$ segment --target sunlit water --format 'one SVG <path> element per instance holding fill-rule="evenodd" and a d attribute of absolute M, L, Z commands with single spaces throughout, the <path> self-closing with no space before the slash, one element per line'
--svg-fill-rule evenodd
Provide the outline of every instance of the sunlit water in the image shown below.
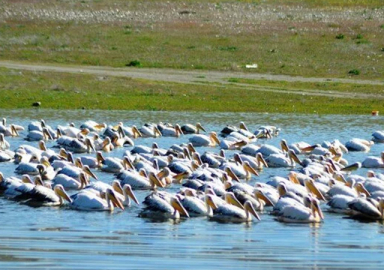
<path fill-rule="evenodd" d="M 267 213 L 261 214 L 261 221 L 248 224 L 226 224 L 210 221 L 205 218 L 191 218 L 178 221 L 166 220 L 154 220 L 138 217 L 142 206 L 134 206 L 123 211 L 116 211 L 112 214 L 96 212 L 82 212 L 61 208 L 46 207 L 34 208 L 0 198 L 0 268 L 41 269 L 145 269 L 153 268 L 166 269 L 232 269 L 256 268 L 265 269 L 288 268 L 336 268 L 355 269 L 384 267 L 384 225 L 378 222 L 364 223 L 326 212 L 324 223 L 317 225 L 290 225 L 277 222 Z M 147 122 L 193 123 L 201 122 L 207 130 L 219 131 L 228 124 L 236 125 L 243 120 L 250 129 L 254 130 L 261 125 L 274 125 L 282 128 L 279 137 L 264 142 L 277 146 L 283 137 L 289 142 L 305 141 L 312 144 L 337 139 L 344 143 L 354 137 L 370 139 L 373 131 L 384 129 L 382 117 L 360 116 L 334 116 L 261 114 L 241 113 L 215 113 L 143 112 L 106 111 L 0 110 L 2 117 L 6 117 L 8 121 L 25 126 L 31 121 L 43 119 L 53 127 L 73 122 L 77 125 L 89 119 L 114 125 L 121 121 L 126 125 L 141 125 Z M 137 139 L 134 143 L 150 145 L 156 140 L 160 147 L 166 148 L 173 144 L 187 142 L 188 135 L 180 138 Z M 259 176 L 252 179 L 251 183 L 258 181 L 266 182 L 271 176 L 278 175 L 286 176 L 289 170 L 266 168 Z M 12 163 L 1 163 L 0 170 L 6 177 L 12 175 L 16 166 Z M 6 138 L 15 150 L 19 144 L 25 144 L 26 130 L 17 138 Z M 349 153 L 345 157 L 349 162 L 362 161 L 367 153 Z M 98 178 L 109 183 L 113 180 L 113 175 L 97 171 Z M 379 155 L 384 149 L 383 144 L 375 144 L 369 155 Z M 109 155 L 121 157 L 126 149 L 120 148 Z M 138 190 L 137 195 L 141 202 L 148 193 Z M 356 174 L 366 175 L 366 170 L 361 169 Z M 180 186 L 174 186 L 170 191 L 177 191 Z M 207 150 L 219 150 L 200 148 L 201 152 Z"/>

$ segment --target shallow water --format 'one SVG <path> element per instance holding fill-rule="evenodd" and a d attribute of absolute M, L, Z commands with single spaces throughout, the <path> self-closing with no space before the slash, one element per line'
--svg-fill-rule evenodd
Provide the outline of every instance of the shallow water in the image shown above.
<path fill-rule="evenodd" d="M 134 206 L 124 211 L 116 211 L 112 214 L 96 212 L 91 213 L 75 211 L 64 208 L 44 207 L 34 208 L 0 198 L 0 268 L 41 269 L 128 269 L 165 269 L 262 268 L 266 269 L 287 268 L 336 268 L 355 269 L 384 267 L 384 225 L 378 222 L 365 223 L 346 218 L 341 215 L 325 212 L 325 221 L 320 225 L 281 224 L 266 213 L 261 214 L 261 221 L 241 224 L 227 224 L 210 221 L 205 218 L 193 218 L 176 221 L 169 220 L 163 221 L 137 217 L 142 206 Z M 335 116 L 228 113 L 134 112 L 120 111 L 60 111 L 36 109 L 32 110 L 0 110 L 0 115 L 10 122 L 26 126 L 32 120 L 46 119 L 46 123 L 54 127 L 72 122 L 78 125 L 88 119 L 113 124 L 121 121 L 126 125 L 140 126 L 146 122 L 196 123 L 201 122 L 207 130 L 219 131 L 228 124 L 235 125 L 244 120 L 250 130 L 254 130 L 261 125 L 274 125 L 281 128 L 280 136 L 264 142 L 277 145 L 283 137 L 289 142 L 305 141 L 312 144 L 337 139 L 344 143 L 354 137 L 370 139 L 373 131 L 384 129 L 382 117 L 360 116 Z M 160 147 L 166 148 L 175 143 L 187 142 L 188 135 L 180 138 L 136 139 L 135 144 L 150 144 L 156 140 Z M 257 181 L 266 182 L 269 177 L 276 175 L 286 176 L 289 170 L 266 168 L 257 178 L 253 178 L 251 183 Z M 12 175 L 16 166 L 12 163 L 1 163 L 0 170 L 6 177 Z M 14 150 L 19 144 L 29 143 L 23 140 L 27 133 L 23 131 L 18 138 L 7 138 Z M 350 153 L 344 156 L 349 162 L 362 161 L 367 153 Z M 377 155 L 384 150 L 384 144 L 375 144 L 369 155 Z M 97 175 L 102 181 L 111 182 L 113 175 L 97 171 Z M 115 150 L 109 155 L 121 157 L 126 149 Z M 148 193 L 144 191 L 137 191 L 137 196 L 141 202 Z M 366 170 L 360 169 L 355 173 L 366 175 Z M 200 148 L 201 152 L 214 149 Z M 171 189 L 175 191 L 180 187 L 176 186 Z"/>

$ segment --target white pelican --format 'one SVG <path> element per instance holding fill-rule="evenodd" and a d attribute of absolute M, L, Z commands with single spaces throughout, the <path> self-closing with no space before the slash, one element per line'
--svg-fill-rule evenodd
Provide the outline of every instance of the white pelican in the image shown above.
<path fill-rule="evenodd" d="M 63 204 L 63 201 L 60 193 L 62 193 L 57 189 L 53 190 L 43 185 L 35 185 L 32 189 L 24 194 L 27 198 L 27 200 L 23 203 L 25 203 L 32 206 L 59 206 Z M 69 195 L 65 196 L 69 199 Z M 39 178 L 39 176 L 36 177 Z"/>
<path fill-rule="evenodd" d="M 80 175 L 83 171 L 91 177 L 97 180 L 98 179 L 96 175 L 90 170 L 89 166 L 85 165 L 81 168 L 73 165 L 69 165 L 64 167 L 60 170 L 58 170 L 57 174 L 63 174 L 67 175 L 76 179 L 80 179 Z"/>
<path fill-rule="evenodd" d="M 123 135 L 119 137 L 118 135 L 114 135 L 112 139 L 111 140 L 112 145 L 115 147 L 133 146 L 134 144 L 133 140 L 127 136 Z M 114 149 L 114 148 L 109 146 L 110 151 Z M 108 149 L 107 147 L 103 147 L 103 148 Z M 107 151 L 103 150 L 106 152 L 109 152 Z M 107 138 L 109 138 L 108 136 Z"/>
<path fill-rule="evenodd" d="M 89 131 L 96 132 L 100 132 L 108 126 L 104 123 L 101 124 L 96 122 L 92 120 L 88 120 L 79 126 L 81 130 L 88 129 Z"/>
<path fill-rule="evenodd" d="M 52 180 L 52 183 L 54 187 L 57 185 L 61 185 L 66 189 L 82 189 L 86 186 L 88 181 L 84 172 L 81 172 L 79 178 L 79 179 L 74 178 L 64 174 L 59 174 L 55 176 Z"/>
<path fill-rule="evenodd" d="M 146 217 L 152 217 L 152 218 L 157 216 L 175 219 L 179 219 L 181 215 L 186 217 L 190 217 L 187 211 L 180 202 L 176 196 L 163 192 L 154 191 L 146 197 L 143 203 L 146 207 L 140 215 Z"/>
<path fill-rule="evenodd" d="M 71 196 L 69 200 L 65 197 L 69 203 L 69 208 L 82 211 L 113 211 L 115 206 L 120 208 L 120 209 L 124 210 L 124 206 L 122 205 L 121 201 L 117 199 L 115 192 L 112 189 L 108 188 L 105 193 L 105 199 L 104 199 L 92 192 L 83 191 Z M 66 194 L 62 186 L 59 185 L 54 188 L 56 189 L 60 189 Z"/>
<path fill-rule="evenodd" d="M 14 137 L 19 136 L 19 134 L 14 125 L 10 125 L 9 127 L 6 127 L 2 125 L 0 125 L 0 133 L 1 133 L 5 136 L 10 136 Z"/>
<path fill-rule="evenodd" d="M 131 205 L 131 200 L 132 200 L 138 205 L 140 204 L 135 195 L 130 185 L 126 184 L 125 184 L 122 189 L 123 190 L 124 200 L 124 204 L 128 207 L 132 206 Z"/>
<path fill-rule="evenodd" d="M 207 132 L 206 131 L 203 126 L 199 123 L 197 123 L 196 126 L 195 126 L 191 124 L 186 124 L 182 126 L 181 125 L 181 130 L 182 130 L 184 134 L 199 134 L 201 130 L 205 132 Z"/>
<path fill-rule="evenodd" d="M 158 129 L 156 125 L 148 125 L 150 126 L 144 125 L 139 130 L 142 135 L 142 137 L 152 137 L 154 138 L 162 136 L 162 134 L 159 129 Z"/>
<path fill-rule="evenodd" d="M 11 161 L 14 157 L 15 153 L 13 151 L 7 150 L 0 150 L 0 162 L 7 162 Z"/>
<path fill-rule="evenodd" d="M 381 198 L 377 201 L 373 199 L 367 198 L 369 199 L 362 197 L 363 198 L 358 197 L 360 198 L 356 198 L 348 204 L 349 208 L 352 209 L 352 217 L 358 219 L 380 220 L 384 220 L 384 200 Z"/>
<path fill-rule="evenodd" d="M 207 207 L 206 203 L 203 200 L 196 196 L 194 190 L 187 188 L 182 192 L 186 195 L 184 196 L 183 196 L 179 194 L 177 195 L 181 203 L 187 211 L 191 217 L 202 216 L 212 216 L 213 214 L 212 209 Z"/>
<path fill-rule="evenodd" d="M 184 135 L 184 134 L 179 125 L 177 123 L 174 127 L 162 126 L 162 128 L 160 129 L 162 136 L 167 137 L 180 137 L 180 135 Z"/>
<path fill-rule="evenodd" d="M 96 154 L 96 159 L 98 160 L 99 164 L 99 168 L 103 171 L 113 173 L 119 173 L 124 170 L 124 167 L 123 162 L 121 159 L 113 157 L 110 157 L 104 158 L 101 152 L 99 150 Z"/>
<path fill-rule="evenodd" d="M 287 154 L 283 153 L 277 154 L 272 154 L 266 157 L 265 160 L 269 167 L 295 167 L 296 163 L 301 164 L 300 160 L 292 149 L 290 149 Z"/>
<path fill-rule="evenodd" d="M 375 142 L 380 143 L 384 143 L 384 131 L 382 130 L 378 130 L 380 131 L 376 131 L 372 134 L 373 138 L 372 140 Z"/>
<path fill-rule="evenodd" d="M 362 163 L 362 167 L 367 168 L 384 168 L 384 150 L 382 153 L 381 151 L 381 156 L 379 157 L 372 156 L 368 156 Z"/>
<path fill-rule="evenodd" d="M 205 147 L 209 146 L 214 147 L 219 144 L 220 144 L 220 142 L 217 136 L 216 132 L 211 132 L 209 136 L 201 134 L 196 134 L 189 138 L 189 142 L 195 147 L 200 147 L 204 146 Z"/>
<path fill-rule="evenodd" d="M 278 215 L 277 220 L 284 222 L 291 223 L 317 223 L 321 222 L 324 218 L 322 211 L 317 200 L 313 198 L 305 198 L 305 200 L 310 200 L 309 204 L 310 208 L 303 205 L 298 204 L 290 205 L 285 207 L 280 211 Z"/>
<path fill-rule="evenodd" d="M 352 213 L 352 209 L 351 208 L 350 209 L 348 204 L 352 202 L 352 201 L 356 199 L 355 197 L 346 195 L 338 194 L 334 196 L 327 202 L 327 204 L 329 207 L 328 211 L 338 213 L 346 214 L 350 214 Z"/>
<path fill-rule="evenodd" d="M 374 143 L 373 141 L 369 141 L 362 139 L 356 138 L 354 138 L 345 143 L 346 148 L 350 151 L 354 151 L 369 152 L 371 147 Z"/>
<path fill-rule="evenodd" d="M 252 216 L 259 220 L 260 218 L 250 201 L 246 201 L 242 210 L 240 207 L 239 207 L 229 203 L 220 205 L 217 205 L 211 195 L 207 193 L 206 198 L 206 202 L 208 207 L 212 208 L 213 214 L 212 219 L 224 222 L 248 222 L 252 221 Z"/>
<path fill-rule="evenodd" d="M 131 138 L 135 139 L 139 137 L 142 137 L 142 135 L 141 133 L 135 125 L 134 125 L 131 127 L 124 126 L 122 122 L 119 122 L 117 126 L 115 126 L 115 129 L 119 130 L 120 129 L 123 135 L 128 136 L 130 138 Z"/>
<path fill-rule="evenodd" d="M 8 141 L 4 138 L 4 134 L 2 133 L 0 133 L 0 150 L 6 150 L 10 148 L 10 145 Z"/>
<path fill-rule="evenodd" d="M 125 186 L 123 185 L 129 184 L 134 190 L 139 189 L 152 189 L 156 186 L 160 186 L 161 187 L 163 186 L 159 179 L 157 177 L 156 178 L 154 173 L 150 173 L 148 177 L 143 176 L 143 174 L 136 171 L 123 170 L 118 176 L 120 180 L 121 185 Z"/>

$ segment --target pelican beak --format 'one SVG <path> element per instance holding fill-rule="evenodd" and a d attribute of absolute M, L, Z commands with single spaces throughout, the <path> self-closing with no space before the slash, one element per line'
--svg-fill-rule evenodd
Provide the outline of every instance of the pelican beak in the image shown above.
<path fill-rule="evenodd" d="M 281 140 L 280 145 L 283 152 L 288 152 L 289 150 L 289 148 L 287 144 L 286 140 L 282 139 L 284 140 Z"/>
<path fill-rule="evenodd" d="M 346 172 L 348 172 L 356 170 L 360 168 L 361 167 L 361 163 L 357 162 L 354 163 L 339 170 Z"/>
<path fill-rule="evenodd" d="M 187 211 L 180 202 L 177 198 L 173 198 L 171 202 L 172 207 L 177 210 L 180 214 L 185 216 L 189 218 L 189 215 Z"/>
<path fill-rule="evenodd" d="M 318 203 L 316 201 L 315 204 L 314 202 L 315 210 L 318 214 L 322 221 L 324 218 L 324 216 L 322 211 Z"/>
<path fill-rule="evenodd" d="M 326 201 L 326 200 L 322 194 L 319 190 L 314 184 L 313 180 L 310 180 L 305 182 L 305 185 L 308 191 L 315 195 L 317 199 L 318 198 L 320 200 Z"/>
<path fill-rule="evenodd" d="M 80 133 L 84 135 L 88 135 L 90 132 L 88 128 L 84 128 L 82 129 L 81 129 Z"/>
<path fill-rule="evenodd" d="M 244 209 L 244 207 L 238 200 L 232 192 L 227 192 L 225 196 L 225 201 L 228 203 L 238 207 L 241 209 Z"/>
<path fill-rule="evenodd" d="M 162 135 L 162 134 L 159 129 L 155 126 L 154 127 L 154 137 L 156 138 L 157 137 L 161 137 Z"/>
<path fill-rule="evenodd" d="M 274 204 L 266 195 L 265 197 L 265 195 L 262 191 L 258 190 L 256 190 L 255 193 L 255 197 L 263 201 L 264 201 L 266 206 L 272 206 L 273 208 Z"/>
<path fill-rule="evenodd" d="M 254 176 L 258 176 L 259 175 L 257 171 L 252 167 L 250 165 L 248 162 L 244 162 L 244 166 L 243 164 L 245 170 L 251 174 L 256 175 Z"/>
<path fill-rule="evenodd" d="M 292 183 L 296 184 L 301 185 L 300 181 L 298 180 L 297 175 L 295 172 L 290 172 L 288 178 Z"/>
<path fill-rule="evenodd" d="M 175 125 L 175 130 L 178 138 L 180 135 L 184 135 L 184 134 L 179 125 Z"/>
<path fill-rule="evenodd" d="M 234 143 L 230 146 L 236 149 L 239 149 L 244 146 L 248 144 L 249 143 L 244 140 L 240 140 L 240 141 Z"/>
<path fill-rule="evenodd" d="M 120 208 L 120 209 L 124 210 L 124 207 L 120 200 L 117 199 L 115 193 L 111 190 L 110 189 L 108 193 L 107 191 L 107 195 L 112 202 L 115 206 Z"/>
<path fill-rule="evenodd" d="M 289 151 L 288 152 L 290 157 L 297 163 L 301 165 L 302 164 L 299 158 L 296 153 L 292 150 L 291 150 Z"/>
<path fill-rule="evenodd" d="M 151 183 L 151 185 L 155 188 L 156 186 L 164 188 L 165 186 L 158 178 L 154 173 L 150 173 L 149 175 L 149 179 Z"/>
<path fill-rule="evenodd" d="M 124 195 L 124 192 L 122 187 L 121 186 L 120 182 L 118 180 L 114 180 L 112 184 L 112 187 L 114 191 L 120 193 L 118 194 Z"/>
<path fill-rule="evenodd" d="M 363 186 L 365 185 L 363 185 L 359 183 L 360 184 L 357 184 L 355 188 L 359 193 L 363 193 L 364 194 L 368 197 L 372 196 L 371 195 L 369 191 Z"/>
<path fill-rule="evenodd" d="M 231 168 L 227 167 L 225 170 L 228 175 L 229 176 L 235 181 L 240 182 L 239 178 L 235 175 Z"/>
<path fill-rule="evenodd" d="M 317 147 L 319 146 L 315 144 L 316 145 L 312 145 L 307 147 L 304 147 L 299 149 L 303 152 L 307 152 L 305 153 L 310 152 L 311 152 Z"/>
<path fill-rule="evenodd" d="M 12 125 L 10 126 L 11 130 L 11 135 L 14 137 L 19 136 L 19 134 L 17 130 L 14 125 Z"/>
<path fill-rule="evenodd" d="M 83 169 L 83 171 L 89 175 L 91 177 L 97 180 L 98 180 L 97 176 L 92 172 L 88 166 L 84 166 Z"/>
<path fill-rule="evenodd" d="M 123 162 L 124 167 L 127 169 L 135 170 L 135 169 L 131 161 L 128 157 L 124 157 Z"/>
<path fill-rule="evenodd" d="M 131 186 L 127 184 L 125 184 L 123 188 L 128 196 L 138 205 L 140 204 L 138 200 L 132 190 Z"/>
<path fill-rule="evenodd" d="M 205 197 L 205 198 L 207 205 L 213 209 L 217 209 L 218 207 L 215 203 L 212 198 L 212 195 L 208 194 Z"/>
<path fill-rule="evenodd" d="M 94 127 L 94 129 L 99 130 L 99 131 L 105 128 L 106 128 L 106 124 L 104 123 L 102 124 L 96 124 Z"/>
<path fill-rule="evenodd" d="M 63 187 L 61 186 L 56 186 L 55 188 L 55 192 L 56 194 L 64 199 L 70 203 L 72 202 L 72 200 L 69 196 L 65 191 Z"/>
<path fill-rule="evenodd" d="M 87 152 L 93 152 L 91 151 L 95 152 L 96 151 L 94 146 L 91 140 L 87 138 L 85 141 L 85 142 L 87 146 L 88 148 L 89 146 L 89 151 Z"/>
<path fill-rule="evenodd" d="M 239 124 L 240 129 L 242 129 L 248 131 L 248 129 L 244 122 L 240 122 L 240 126 Z"/>
<path fill-rule="evenodd" d="M 211 132 L 210 136 L 211 140 L 214 144 L 220 144 L 220 142 L 218 138 L 216 133 L 215 132 Z"/>
<path fill-rule="evenodd" d="M 265 160 L 261 153 L 258 153 L 256 157 L 257 160 L 259 164 L 261 164 L 266 167 L 268 168 L 268 165 Z"/>
<path fill-rule="evenodd" d="M 187 143 L 189 144 L 187 146 L 189 151 L 192 155 L 192 153 L 196 153 L 196 151 L 194 147 L 191 143 Z"/>
<path fill-rule="evenodd" d="M 136 126 L 132 126 L 132 130 L 134 134 L 134 138 L 142 137 L 142 134 L 141 133 Z"/>
<path fill-rule="evenodd" d="M 253 206 L 250 202 L 245 203 L 245 207 L 244 205 L 245 210 L 252 214 L 256 219 L 260 221 L 261 220 L 260 217 L 257 213 Z"/>
<path fill-rule="evenodd" d="M 199 123 L 196 124 L 197 131 L 198 129 L 197 133 L 199 133 L 199 130 L 201 130 L 205 132 L 206 132 L 206 131 L 203 126 Z"/>
<path fill-rule="evenodd" d="M 343 182 L 345 185 L 347 182 L 345 178 L 342 174 L 338 173 L 335 173 L 334 178 L 338 181 Z"/>
<path fill-rule="evenodd" d="M 180 173 L 174 176 L 173 177 L 174 181 L 178 183 L 181 183 L 183 179 L 188 177 L 189 173 L 186 171 L 181 173 Z"/>

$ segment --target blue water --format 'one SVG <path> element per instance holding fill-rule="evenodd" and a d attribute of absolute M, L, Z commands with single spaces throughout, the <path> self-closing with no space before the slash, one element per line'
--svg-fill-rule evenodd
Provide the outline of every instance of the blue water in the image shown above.
<path fill-rule="evenodd" d="M 282 224 L 276 221 L 267 212 L 261 214 L 261 221 L 239 224 L 224 224 L 201 218 L 159 221 L 138 217 L 142 205 L 111 213 L 73 211 L 66 208 L 48 207 L 34 208 L 0 198 L 0 269 L 165 269 L 270 269 L 283 268 L 290 269 L 317 268 L 359 269 L 366 268 L 378 269 L 384 267 L 384 225 L 378 222 L 365 223 L 346 218 L 342 215 L 326 212 L 323 224 L 313 225 Z M 30 121 L 43 119 L 53 127 L 72 122 L 77 125 L 89 119 L 114 125 L 121 121 L 126 125 L 141 125 L 147 122 L 193 123 L 201 122 L 207 130 L 219 131 L 227 125 L 237 125 L 243 120 L 250 130 L 254 130 L 261 125 L 274 125 L 281 128 L 280 135 L 275 139 L 259 142 L 278 145 L 282 137 L 289 142 L 305 141 L 312 144 L 337 139 L 344 143 L 354 137 L 370 139 L 373 131 L 384 129 L 383 117 L 359 116 L 338 116 L 261 114 L 243 113 L 195 113 L 161 112 L 95 111 L 60 111 L 35 109 L 37 110 L 0 110 L 0 116 L 7 118 L 8 122 L 26 126 Z M 188 142 L 188 135 L 179 138 L 137 139 L 134 144 L 151 145 L 154 140 L 164 149 L 175 143 Z M 265 182 L 273 175 L 288 175 L 289 169 L 265 168 L 259 177 L 254 177 L 251 182 L 260 181 Z M 7 138 L 14 150 L 20 144 L 30 143 L 23 140 L 28 132 L 24 131 L 16 138 Z M 16 166 L 12 163 L 0 163 L 0 170 L 6 177 L 12 175 Z M 367 153 L 350 153 L 344 156 L 349 162 L 362 161 Z M 96 171 L 97 178 L 109 183 L 113 180 L 113 175 Z M 379 155 L 384 149 L 384 144 L 375 144 L 368 155 Z M 127 148 L 114 150 L 110 155 L 121 157 Z M 148 193 L 138 190 L 136 194 L 141 202 Z M 219 149 L 202 148 L 198 151 L 218 151 Z M 366 170 L 360 169 L 355 173 L 366 175 Z M 175 185 L 169 191 L 177 191 L 179 186 Z"/>

